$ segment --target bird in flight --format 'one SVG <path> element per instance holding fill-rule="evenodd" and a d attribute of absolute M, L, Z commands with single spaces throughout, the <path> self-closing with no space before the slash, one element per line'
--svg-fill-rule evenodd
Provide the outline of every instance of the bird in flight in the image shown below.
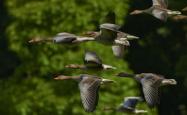
<path fill-rule="evenodd" d="M 70 79 L 74 80 L 78 82 L 78 85 L 80 90 L 80 94 L 83 106 L 85 110 L 85 111 L 89 112 L 93 112 L 95 110 L 98 103 L 99 97 L 99 89 L 101 84 L 111 83 L 115 82 L 112 80 L 106 79 L 91 75 L 85 74 L 81 74 L 83 75 L 76 76 L 72 77 L 74 76 L 68 76 L 60 75 L 54 78 L 56 80 L 70 80 Z"/>
<path fill-rule="evenodd" d="M 140 110 L 136 109 L 136 105 L 139 104 L 137 103 L 142 101 L 144 100 L 140 97 L 125 97 L 123 103 L 121 103 L 119 107 L 115 108 L 109 108 L 111 107 L 104 108 L 105 111 L 112 110 L 116 111 L 121 112 L 132 114 L 136 114 L 147 113 L 147 111 L 145 110 Z"/>
<path fill-rule="evenodd" d="M 84 63 L 83 65 L 77 64 L 72 64 L 64 66 L 67 68 L 79 69 L 83 69 L 88 70 L 86 69 L 101 70 L 115 69 L 117 68 L 106 64 L 103 64 L 101 58 L 94 52 L 90 51 L 86 51 L 85 55 L 84 56 L 84 60 L 83 58 Z"/>
<path fill-rule="evenodd" d="M 138 15 L 136 14 L 146 13 L 152 15 L 158 19 L 162 20 L 163 21 L 167 21 L 168 16 L 180 15 L 182 13 L 179 11 L 175 11 L 167 9 L 168 5 L 168 0 L 152 0 L 152 6 L 150 8 L 143 10 L 135 10 L 130 13 L 132 15 Z"/>
<path fill-rule="evenodd" d="M 119 77 L 128 77 L 136 79 L 137 81 L 141 83 L 145 99 L 149 107 L 153 107 L 159 104 L 160 102 L 159 92 L 159 88 L 160 86 L 171 85 L 176 85 L 177 83 L 175 79 L 168 79 L 164 78 L 164 76 L 151 73 L 146 73 L 134 74 L 130 74 L 123 72 L 122 72 L 117 75 Z"/>

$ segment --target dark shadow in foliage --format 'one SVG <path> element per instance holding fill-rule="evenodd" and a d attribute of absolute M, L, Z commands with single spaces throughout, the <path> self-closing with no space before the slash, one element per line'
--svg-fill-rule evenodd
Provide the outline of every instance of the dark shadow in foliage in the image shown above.
<path fill-rule="evenodd" d="M 0 39 L 0 69 L 1 67 L 0 73 L 0 77 L 3 78 L 7 78 L 7 76 L 11 75 L 14 71 L 15 69 L 19 64 L 20 63 L 18 58 L 16 54 L 12 51 L 9 50 L 8 45 L 8 41 L 7 41 L 5 33 L 6 27 L 8 24 L 10 20 L 9 21 L 9 16 L 6 9 L 5 5 L 4 0 L 1 0 L 0 3 L 0 30 L 1 34 Z"/>

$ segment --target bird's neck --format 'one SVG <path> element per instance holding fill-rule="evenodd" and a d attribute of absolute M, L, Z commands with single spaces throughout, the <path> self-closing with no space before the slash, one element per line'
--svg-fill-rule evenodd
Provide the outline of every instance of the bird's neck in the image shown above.
<path fill-rule="evenodd" d="M 78 36 L 77 41 L 81 42 L 88 41 L 94 41 L 96 39 L 93 37 L 79 37 Z"/>

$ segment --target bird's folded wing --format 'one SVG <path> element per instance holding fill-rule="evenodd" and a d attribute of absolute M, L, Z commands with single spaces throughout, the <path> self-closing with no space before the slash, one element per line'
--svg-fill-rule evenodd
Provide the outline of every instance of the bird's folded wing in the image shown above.
<path fill-rule="evenodd" d="M 141 98 L 139 97 L 127 97 L 126 99 L 125 97 L 124 104 L 123 102 L 124 107 L 131 108 L 131 109 L 135 109 L 136 106 L 139 100 L 140 102 Z"/>

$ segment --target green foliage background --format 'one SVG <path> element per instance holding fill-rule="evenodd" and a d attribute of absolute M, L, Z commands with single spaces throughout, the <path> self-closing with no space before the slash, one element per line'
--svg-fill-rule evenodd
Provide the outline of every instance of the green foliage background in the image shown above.
<path fill-rule="evenodd" d="M 141 94 L 139 87 L 134 80 L 128 79 L 123 79 L 115 78 L 115 74 L 122 71 L 131 72 L 129 73 L 150 72 L 159 73 L 165 75 L 169 78 L 173 78 L 177 79 L 179 85 L 175 87 L 171 87 L 163 88 L 162 102 L 158 109 L 149 109 L 145 103 L 141 103 L 137 106 L 141 109 L 147 109 L 150 115 L 155 115 L 159 114 L 168 115 L 187 115 L 186 107 L 187 101 L 184 96 L 187 96 L 187 79 L 185 78 L 187 75 L 187 49 L 186 45 L 187 41 L 187 21 L 176 22 L 169 19 L 167 23 L 163 23 L 147 15 L 128 16 L 128 11 L 137 8 L 145 8 L 151 4 L 145 0 L 137 0 L 133 1 L 121 0 L 31 0 L 27 1 L 21 0 L 2 0 L 0 9 L 0 31 L 2 32 L 0 38 L 0 79 L 0 115 L 66 115 L 70 114 L 77 115 L 83 114 L 112 115 L 122 114 L 110 111 L 105 113 L 102 109 L 107 106 L 118 106 L 125 96 L 136 96 Z M 67 46 L 52 44 L 46 44 L 30 45 L 27 41 L 36 36 L 53 36 L 57 33 L 64 31 L 81 35 L 85 31 L 94 30 L 98 30 L 98 25 L 103 22 L 104 17 L 109 11 L 114 11 L 117 16 L 117 24 L 124 24 L 124 31 L 140 36 L 141 40 L 137 41 L 133 41 L 131 46 L 126 53 L 124 60 L 120 60 L 114 57 L 110 47 L 93 42 L 83 43 L 79 45 L 71 46 Z M 102 86 L 100 90 L 100 97 L 97 109 L 94 113 L 87 113 L 83 110 L 80 99 L 77 83 L 73 81 L 54 81 L 53 76 L 60 73 L 67 75 L 77 75 L 88 72 L 79 70 L 73 71 L 64 68 L 64 65 L 72 63 L 82 63 L 82 56 L 86 50 L 92 50 L 98 53 L 106 64 L 110 64 L 119 68 L 114 71 L 108 71 L 95 73 L 89 72 L 91 74 L 95 74 L 101 77 L 110 78 L 116 80 L 118 84 Z M 184 7 L 187 2 L 184 0 L 177 1 L 171 0 L 171 8 L 176 9 L 180 9 Z"/>

